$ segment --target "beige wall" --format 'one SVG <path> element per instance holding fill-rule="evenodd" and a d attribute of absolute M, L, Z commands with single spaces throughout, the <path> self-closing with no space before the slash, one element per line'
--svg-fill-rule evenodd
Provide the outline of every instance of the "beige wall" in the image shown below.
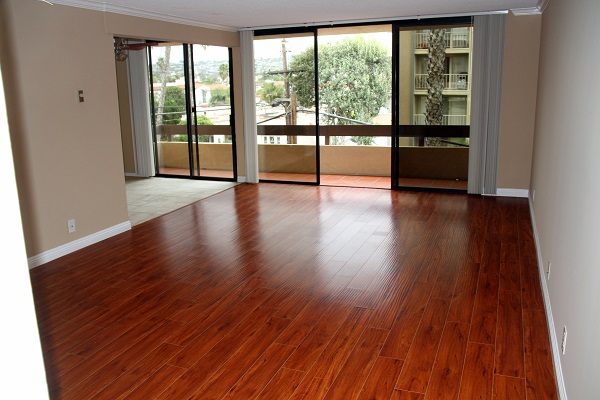
<path fill-rule="evenodd" d="M 9 95 L 7 104 L 19 191 L 28 256 L 32 257 L 79 239 L 128 221 L 124 179 L 124 164 L 113 45 L 113 35 L 180 41 L 233 47 L 239 62 L 239 34 L 105 13 L 57 5 L 52 6 L 36 0 L 3 0 L 2 51 L 3 73 Z M 67 230 L 67 219 L 76 218 L 77 231 L 71 235 Z M 241 80 L 240 67 L 234 65 L 234 87 L 238 88 Z M 84 89 L 85 103 L 77 102 L 77 92 Z M 241 111 L 241 95 L 236 95 L 236 108 Z M 236 118 L 238 132 L 242 131 L 241 118 Z"/>
<path fill-rule="evenodd" d="M 240 47 L 239 33 L 211 29 L 154 20 L 111 13 L 105 13 L 106 31 L 111 33 L 115 36 L 131 38 L 163 40 L 168 41 L 229 47 Z"/>
<path fill-rule="evenodd" d="M 598 41 L 600 34 L 600 3 L 596 0 L 551 0 L 544 12 L 542 26 L 539 77 L 531 190 L 536 192 L 533 207 L 543 266 L 552 261 L 551 276 L 547 283 L 556 335 L 560 344 L 563 326 L 567 325 L 568 335 L 566 353 L 559 356 L 569 399 L 598 399 L 600 394 L 600 344 L 598 340 L 600 329 L 600 236 L 597 231 L 600 224 L 599 200 L 600 196 L 600 117 L 600 56 Z"/>
<path fill-rule="evenodd" d="M 104 19 L 101 13 L 66 7 L 30 0 L 7 0 L 8 34 L 11 69 L 4 78 L 12 84 L 7 106 L 11 128 L 11 137 L 15 145 L 15 166 L 22 210 L 27 250 L 30 257 L 80 238 L 128 221 L 124 182 L 115 69 L 112 37 L 104 33 Z M 76 218 L 77 230 L 72 234 L 67 233 L 67 219 Z M 85 103 L 78 103 L 77 90 L 84 90 Z M 3 51 L 3 64 L 6 59 Z"/>
<path fill-rule="evenodd" d="M 541 23 L 541 15 L 525 16 L 515 16 L 509 13 L 506 18 L 506 24 L 503 71 L 498 170 L 497 188 L 524 189 L 529 189 L 535 118 L 535 111 L 537 95 L 537 85 Z"/>

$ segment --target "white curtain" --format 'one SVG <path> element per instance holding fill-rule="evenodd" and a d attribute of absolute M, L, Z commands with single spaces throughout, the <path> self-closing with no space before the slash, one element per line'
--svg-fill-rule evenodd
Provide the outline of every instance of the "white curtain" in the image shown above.
<path fill-rule="evenodd" d="M 242 67 L 242 82 L 244 125 L 245 162 L 246 170 L 246 182 L 257 183 L 259 179 L 258 174 L 258 151 L 257 136 L 256 113 L 255 74 L 254 75 L 253 31 L 240 31 Z"/>
<path fill-rule="evenodd" d="M 132 118 L 135 153 L 136 175 L 143 177 L 155 176 L 153 157 L 153 147 L 149 98 L 147 52 L 143 51 L 129 51 L 128 58 L 129 87 L 132 107 Z"/>
<path fill-rule="evenodd" d="M 473 76 L 469 163 L 468 192 L 474 194 L 496 194 L 499 131 L 502 91 L 502 70 L 503 62 L 505 14 L 496 14 L 494 15 L 474 16 Z"/>

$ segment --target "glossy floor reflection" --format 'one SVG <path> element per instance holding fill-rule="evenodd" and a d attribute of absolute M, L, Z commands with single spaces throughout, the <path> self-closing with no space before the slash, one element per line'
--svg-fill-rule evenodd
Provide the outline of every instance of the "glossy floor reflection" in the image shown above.
<path fill-rule="evenodd" d="M 395 399 L 557 399 L 556 386 L 528 206 L 526 199 L 367 189 L 261 183 L 242 184 L 134 227 L 128 231 L 31 270 L 31 279 L 52 399 Z"/>

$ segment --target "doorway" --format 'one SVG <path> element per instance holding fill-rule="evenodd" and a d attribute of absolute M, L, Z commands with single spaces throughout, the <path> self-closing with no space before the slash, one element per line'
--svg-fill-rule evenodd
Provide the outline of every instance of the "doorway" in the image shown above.
<path fill-rule="evenodd" d="M 225 47 L 178 43 L 162 43 L 148 49 L 150 92 L 151 98 L 150 102 L 156 176 L 161 177 L 184 177 L 198 179 L 237 181 L 237 170 L 233 103 L 231 49 Z"/>
<path fill-rule="evenodd" d="M 427 25 L 415 26 L 395 25 L 394 89 L 395 129 L 392 159 L 392 188 L 397 189 L 419 189 L 453 191 L 466 193 L 468 176 L 472 70 L 473 29 L 470 19 L 455 19 L 451 23 L 436 21 Z"/>
<path fill-rule="evenodd" d="M 255 60 L 257 101 L 259 177 L 261 181 L 289 182 L 329 185 L 466 192 L 469 157 L 470 92 L 472 79 L 472 22 L 471 17 L 346 26 L 299 28 L 255 32 Z"/>

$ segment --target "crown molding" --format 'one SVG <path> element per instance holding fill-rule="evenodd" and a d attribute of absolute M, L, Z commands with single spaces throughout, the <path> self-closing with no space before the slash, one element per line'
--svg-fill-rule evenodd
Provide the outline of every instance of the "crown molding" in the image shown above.
<path fill-rule="evenodd" d="M 299 27 L 310 27 L 331 26 L 349 24 L 363 24 L 387 22 L 391 23 L 395 21 L 412 20 L 419 20 L 440 18 L 461 17 L 470 17 L 482 15 L 489 15 L 506 14 L 510 11 L 503 9 L 505 10 L 495 10 L 480 12 L 463 13 L 441 14 L 414 15 L 379 18 L 327 21 L 314 22 L 297 24 L 271 25 L 264 26 L 246 27 L 239 29 L 239 31 L 259 30 L 268 29 L 290 28 Z"/>
<path fill-rule="evenodd" d="M 534 7 L 522 8 L 511 9 L 510 11 L 516 16 L 535 15 L 539 15 L 543 13 L 548 4 L 549 0 L 539 0 L 537 6 Z"/>
<path fill-rule="evenodd" d="M 144 10 L 133 8 L 114 5 L 92 0 L 49 0 L 54 4 L 80 8 L 108 13 L 112 13 L 161 21 L 211 29 L 233 32 L 237 32 L 240 30 L 233 27 L 206 23 L 190 19 L 178 17 L 172 15 L 156 13 Z"/>

